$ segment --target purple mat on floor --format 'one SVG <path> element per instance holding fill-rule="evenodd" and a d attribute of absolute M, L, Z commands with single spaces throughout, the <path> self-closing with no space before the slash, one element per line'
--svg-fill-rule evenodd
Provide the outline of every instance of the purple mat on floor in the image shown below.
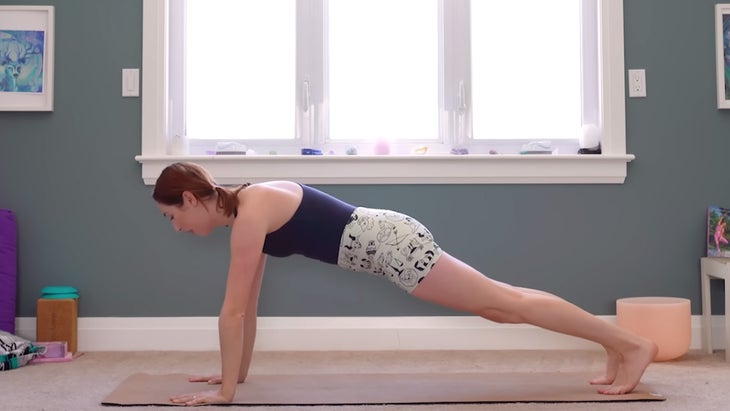
<path fill-rule="evenodd" d="M 0 209 L 0 330 L 8 332 L 12 334 L 15 333 L 16 280 L 17 264 L 17 247 L 16 243 L 17 237 L 15 216 L 10 210 Z"/>

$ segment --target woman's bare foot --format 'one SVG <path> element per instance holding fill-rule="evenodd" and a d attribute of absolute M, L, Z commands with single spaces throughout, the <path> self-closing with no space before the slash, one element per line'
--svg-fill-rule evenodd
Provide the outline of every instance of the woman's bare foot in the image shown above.
<path fill-rule="evenodd" d="M 638 384 L 645 370 L 654 359 L 657 353 L 658 349 L 655 343 L 649 340 L 642 339 L 641 343 L 635 347 L 622 353 L 614 353 L 616 357 L 612 357 L 610 350 L 609 353 L 609 362 L 614 361 L 614 358 L 619 358 L 616 374 L 610 386 L 605 388 L 599 389 L 598 392 L 602 394 L 612 395 L 625 394 L 633 391 Z M 606 371 L 616 366 L 609 364 Z M 606 377 L 610 377 L 608 371 Z"/>
<path fill-rule="evenodd" d="M 608 385 L 613 384 L 617 376 L 621 361 L 621 357 L 616 351 L 607 347 L 603 347 L 606 351 L 607 356 L 606 361 L 605 373 L 604 375 L 590 380 L 589 383 L 593 385 Z"/>

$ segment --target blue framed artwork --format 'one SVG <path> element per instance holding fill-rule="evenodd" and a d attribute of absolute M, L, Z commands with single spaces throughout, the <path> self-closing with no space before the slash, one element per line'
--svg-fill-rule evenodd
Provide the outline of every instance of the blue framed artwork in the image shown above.
<path fill-rule="evenodd" d="M 0 6 L 0 111 L 53 111 L 53 104 L 54 10 L 53 6 Z"/>

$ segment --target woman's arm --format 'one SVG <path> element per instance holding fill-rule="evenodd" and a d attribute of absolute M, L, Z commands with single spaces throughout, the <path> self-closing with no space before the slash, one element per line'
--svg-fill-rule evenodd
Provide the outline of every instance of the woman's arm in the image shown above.
<path fill-rule="evenodd" d="M 177 396 L 172 398 L 173 402 L 189 405 L 210 404 L 231 402 L 235 395 L 237 384 L 244 381 L 248 374 L 256 332 L 256 311 L 265 262 L 263 247 L 267 233 L 276 229 L 289 220 L 301 200 L 301 193 L 297 196 L 296 190 L 300 188 L 292 183 L 281 182 L 247 188 L 245 200 L 239 207 L 237 215 L 232 225 L 230 240 L 230 261 L 224 298 L 219 317 L 219 334 L 221 354 L 221 377 L 206 378 L 209 384 L 220 383 L 220 388 L 215 391 Z M 204 377 L 195 377 L 190 381 L 205 381 Z"/>
<path fill-rule="evenodd" d="M 254 347 L 257 329 L 257 309 L 261 284 L 266 260 L 266 255 L 262 255 L 257 271 L 252 290 L 252 295 L 250 296 L 244 319 L 243 332 L 243 345 L 242 358 L 239 372 L 238 383 L 244 383 L 247 377 Z M 189 378 L 189 382 L 206 382 L 209 384 L 221 384 L 222 380 L 220 374 L 215 376 L 207 375 L 194 376 Z"/>
<path fill-rule="evenodd" d="M 233 225 L 231 236 L 231 255 L 225 295 L 219 318 L 219 334 L 221 353 L 221 386 L 219 392 L 228 402 L 232 401 L 238 383 L 241 378 L 240 372 L 244 354 L 244 320 L 251 304 L 255 305 L 258 295 L 256 278 L 264 256 L 262 252 L 263 244 L 266 233 L 266 227 L 262 220 L 239 214 L 237 220 Z"/>
<path fill-rule="evenodd" d="M 258 298 L 259 270 L 263 268 L 264 255 L 262 249 L 266 230 L 261 235 L 256 223 L 249 226 L 235 221 L 231 236 L 231 255 L 224 299 L 218 320 L 221 357 L 221 378 L 207 378 L 209 384 L 220 382 L 218 390 L 176 396 L 171 398 L 173 403 L 183 403 L 187 405 L 230 403 L 235 395 L 237 384 L 245 378 L 241 373 L 244 360 L 248 363 L 251 358 L 245 359 L 244 350 L 248 347 L 244 337 L 244 324 L 251 305 L 255 306 Z M 206 377 L 190 379 L 192 381 L 204 381 Z M 255 328 L 255 314 L 251 322 Z M 253 346 L 253 336 L 249 343 Z"/>
<path fill-rule="evenodd" d="M 266 260 L 266 255 L 262 255 L 261 259 L 258 266 L 245 315 L 244 328 L 244 339 L 242 356 L 242 360 L 240 366 L 238 383 L 244 382 L 247 378 L 252 356 L 257 330 L 257 309 L 261 284 Z"/>

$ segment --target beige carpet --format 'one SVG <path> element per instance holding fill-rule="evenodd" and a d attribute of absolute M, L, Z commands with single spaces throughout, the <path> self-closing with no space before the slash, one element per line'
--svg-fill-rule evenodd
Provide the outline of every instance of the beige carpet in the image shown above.
<path fill-rule="evenodd" d="M 219 354 L 212 352 L 91 352 L 68 363 L 50 363 L 23 367 L 16 370 L 0 372 L 0 389 L 4 394 L 1 408 L 14 411 L 63 410 L 83 411 L 94 410 L 171 410 L 165 406 L 135 406 L 120 408 L 101 405 L 101 401 L 127 378 L 135 373 L 164 374 L 176 373 L 195 374 L 217 373 Z M 603 365 L 603 354 L 597 351 L 414 351 L 390 352 L 256 352 L 251 369 L 252 375 L 270 375 L 398 373 L 492 373 L 587 372 L 600 375 Z M 558 410 L 562 411 L 595 410 L 678 411 L 682 410 L 727 411 L 730 406 L 730 363 L 725 362 L 723 352 L 708 355 L 692 352 L 680 360 L 651 364 L 642 382 L 668 398 L 661 402 L 604 403 L 525 403 L 390 405 L 250 406 L 243 408 L 252 411 L 363 411 L 448 410 L 452 411 L 493 410 L 523 411 L 528 410 Z M 204 409 L 232 409 L 212 406 Z"/>

